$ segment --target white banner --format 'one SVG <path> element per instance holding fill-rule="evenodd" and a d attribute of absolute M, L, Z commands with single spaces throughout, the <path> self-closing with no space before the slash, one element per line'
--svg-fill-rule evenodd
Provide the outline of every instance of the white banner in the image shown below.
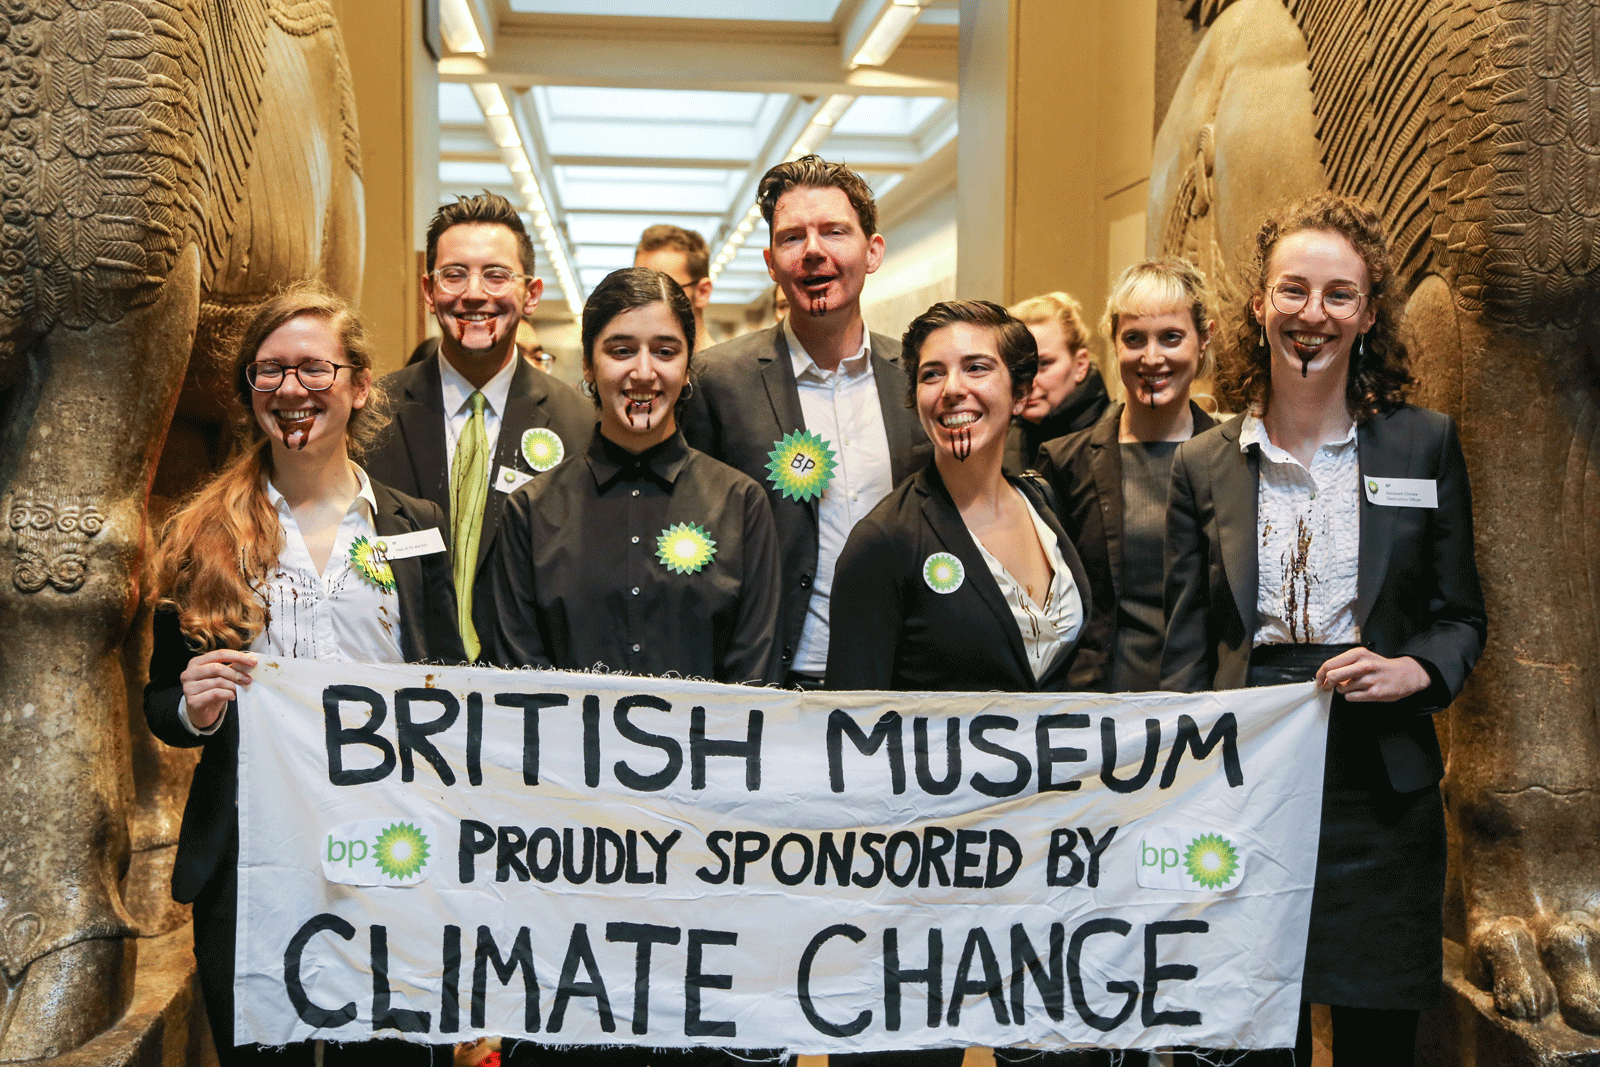
<path fill-rule="evenodd" d="M 239 877 L 234 1039 L 274 1045 L 311 1038 L 358 1040 L 377 1033 L 436 1043 L 500 1034 L 556 1044 L 775 1047 L 810 1053 L 972 1045 L 1286 1047 L 1295 1035 L 1319 822 L 1327 701 L 1311 684 L 1201 695 L 806 693 L 622 676 L 264 660 L 240 699 Z"/>

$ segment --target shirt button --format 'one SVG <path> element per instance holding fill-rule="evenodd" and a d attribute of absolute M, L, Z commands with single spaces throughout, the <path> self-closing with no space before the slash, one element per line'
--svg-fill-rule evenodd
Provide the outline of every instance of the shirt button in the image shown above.
<path fill-rule="evenodd" d="M 640 587 L 634 586 L 631 590 L 632 595 L 636 596 L 640 594 Z"/>
<path fill-rule="evenodd" d="M 640 497 L 640 490 L 634 489 L 631 493 L 631 497 Z"/>
<path fill-rule="evenodd" d="M 638 544 L 641 539 L 637 536 L 632 536 L 631 539 L 631 543 Z"/>
<path fill-rule="evenodd" d="M 630 647 L 635 654 L 641 651 L 641 644 L 635 643 Z"/>

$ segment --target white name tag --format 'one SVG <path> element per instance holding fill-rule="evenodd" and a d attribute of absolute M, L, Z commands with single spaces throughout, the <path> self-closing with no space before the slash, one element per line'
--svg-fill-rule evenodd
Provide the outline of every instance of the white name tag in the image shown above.
<path fill-rule="evenodd" d="M 501 466 L 496 470 L 492 483 L 495 489 L 503 493 L 511 493 L 534 478 L 533 474 L 518 471 L 506 466 Z"/>
<path fill-rule="evenodd" d="M 397 535 L 382 535 L 375 539 L 375 545 L 387 561 L 443 552 L 447 549 L 438 528 L 429 528 L 423 530 Z"/>
<path fill-rule="evenodd" d="M 1438 508 L 1436 483 L 1435 479 L 1414 479 L 1365 477 L 1364 484 L 1367 498 L 1371 503 L 1382 506 L 1433 508 Z"/>

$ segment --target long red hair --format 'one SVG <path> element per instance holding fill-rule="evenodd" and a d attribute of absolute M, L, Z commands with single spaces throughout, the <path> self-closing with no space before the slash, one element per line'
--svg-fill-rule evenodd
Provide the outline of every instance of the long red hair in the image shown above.
<path fill-rule="evenodd" d="M 265 489 L 273 460 L 269 440 L 254 418 L 246 369 L 267 337 L 291 319 L 307 315 L 325 319 L 337 333 L 345 361 L 358 368 L 352 373 L 371 384 L 372 359 L 363 323 L 351 305 L 321 285 L 305 283 L 284 290 L 267 301 L 247 323 L 235 349 L 231 376 L 234 392 L 232 408 L 238 447 L 223 469 L 166 522 L 155 555 L 157 605 L 176 608 L 185 637 L 202 652 L 218 648 L 245 649 L 261 634 L 269 620 L 264 592 L 283 546 L 284 533 Z M 373 388 L 364 407 L 352 412 L 345 435 L 350 454 L 358 457 L 387 421 L 379 391 Z"/>

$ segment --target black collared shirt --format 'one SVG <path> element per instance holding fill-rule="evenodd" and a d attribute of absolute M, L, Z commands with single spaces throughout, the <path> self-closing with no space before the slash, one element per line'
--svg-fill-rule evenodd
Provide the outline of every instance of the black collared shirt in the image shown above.
<path fill-rule="evenodd" d="M 602 668 L 645 675 L 676 674 L 728 682 L 778 680 L 777 630 L 780 587 L 775 528 L 765 493 L 751 478 L 689 447 L 680 433 L 636 456 L 596 433 L 586 454 L 574 456 L 509 496 L 495 550 L 493 587 L 497 620 L 493 657 L 501 667 L 548 666 L 564 669 Z M 674 571 L 659 556 L 663 534 L 679 526 L 697 527 L 715 546 L 707 563 L 682 574 L 697 561 L 688 555 Z"/>

